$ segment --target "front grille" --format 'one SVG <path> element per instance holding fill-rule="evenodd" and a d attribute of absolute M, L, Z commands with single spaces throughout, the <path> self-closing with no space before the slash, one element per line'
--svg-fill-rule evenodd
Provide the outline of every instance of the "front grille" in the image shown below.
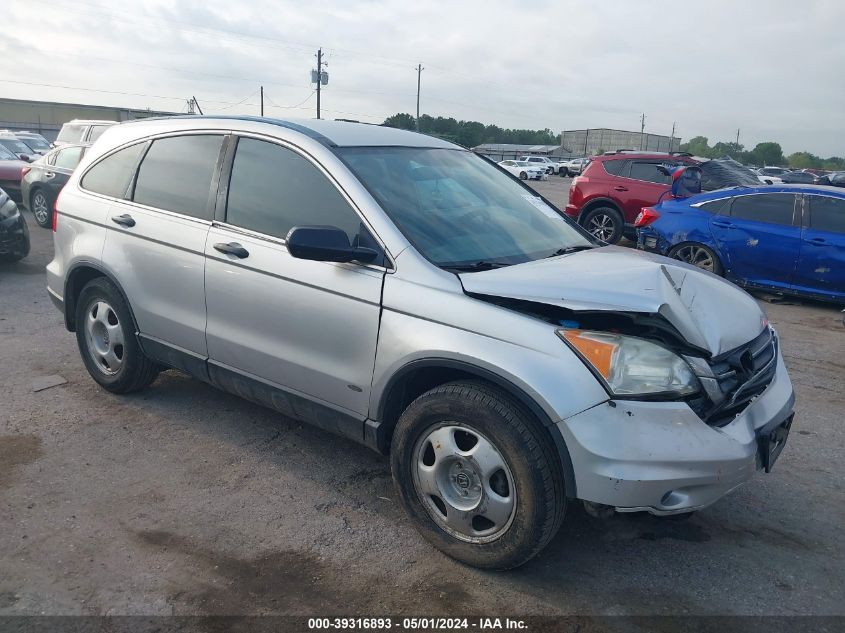
<path fill-rule="evenodd" d="M 773 331 L 767 327 L 761 334 L 750 342 L 734 350 L 708 361 L 706 370 L 699 373 L 699 378 L 704 386 L 707 397 L 696 402 L 693 407 L 703 420 L 713 426 L 723 426 L 727 424 L 749 404 L 752 400 L 766 389 L 773 379 L 776 372 L 778 341 Z"/>

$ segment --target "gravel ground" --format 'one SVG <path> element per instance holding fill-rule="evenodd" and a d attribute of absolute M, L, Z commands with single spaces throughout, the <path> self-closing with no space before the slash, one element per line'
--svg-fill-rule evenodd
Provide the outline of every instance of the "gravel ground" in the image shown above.
<path fill-rule="evenodd" d="M 760 475 L 733 494 L 685 522 L 630 515 L 598 521 L 572 505 L 560 533 L 545 552 L 523 568 L 509 573 L 480 572 L 451 561 L 424 543 L 398 506 L 385 459 L 358 445 L 289 420 L 172 371 L 162 375 L 147 392 L 117 398 L 98 388 L 85 372 L 74 341 L 45 292 L 44 266 L 52 256 L 51 232 L 38 228 L 29 216 L 34 252 L 22 263 L 0 267 L 0 614 L 463 614 L 845 614 L 843 428 L 845 335 L 837 309 L 822 305 L 763 304 L 778 331 L 798 397 L 796 422 L 788 445 L 771 475 Z M 565 197 L 569 179 L 554 178 L 537 186 L 559 205 Z M 33 380 L 58 373 L 67 383 L 34 393 Z"/>

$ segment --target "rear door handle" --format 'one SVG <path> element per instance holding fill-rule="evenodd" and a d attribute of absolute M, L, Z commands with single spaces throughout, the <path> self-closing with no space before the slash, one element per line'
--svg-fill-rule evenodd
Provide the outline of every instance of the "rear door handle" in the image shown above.
<path fill-rule="evenodd" d="M 115 223 L 125 227 L 133 227 L 136 223 L 134 219 L 128 214 L 124 214 L 119 216 L 114 216 L 110 219 Z"/>
<path fill-rule="evenodd" d="M 729 222 L 719 221 L 712 221 L 713 225 L 716 226 L 724 228 L 735 228 L 733 224 Z"/>
<path fill-rule="evenodd" d="M 48 172 L 45 172 L 45 177 L 48 178 L 53 178 L 55 175 L 55 173 L 50 171 L 46 171 Z"/>
<path fill-rule="evenodd" d="M 249 256 L 249 252 L 238 243 L 233 242 L 231 243 L 215 243 L 213 246 L 217 251 L 235 256 L 235 257 L 243 259 Z"/>
<path fill-rule="evenodd" d="M 628 188 L 623 186 L 618 186 L 614 187 L 614 189 L 615 191 L 622 192 L 628 191 Z"/>
<path fill-rule="evenodd" d="M 813 244 L 816 245 L 824 245 L 829 244 L 827 240 L 823 238 L 809 238 L 808 242 Z"/>

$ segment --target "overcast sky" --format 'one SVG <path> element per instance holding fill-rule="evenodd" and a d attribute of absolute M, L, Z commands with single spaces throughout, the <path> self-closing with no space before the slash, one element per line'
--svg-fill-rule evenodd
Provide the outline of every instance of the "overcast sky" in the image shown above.
<path fill-rule="evenodd" d="M 845 155 L 845 36 L 845 2 L 838 0 L 784 0 L 683 2 L 664 0 L 576 0 L 415 2 L 266 0 L 126 0 L 110 3 L 105 0 L 5 0 L 0 48 L 0 96 L 150 108 L 179 112 L 192 94 L 206 113 L 258 113 L 258 86 L 265 85 L 267 115 L 298 117 L 314 116 L 315 102 L 309 77 L 318 45 L 325 51 L 331 80 L 321 99 L 325 117 L 380 122 L 393 112 L 415 112 L 416 63 L 423 62 L 421 112 L 513 127 L 560 130 L 602 127 L 636 130 L 645 111 L 647 132 L 669 134 L 675 121 L 682 139 L 704 134 L 711 142 L 735 140 L 737 127 L 746 148 L 766 139 L 780 142 L 787 153 L 804 149 L 823 156 Z"/>

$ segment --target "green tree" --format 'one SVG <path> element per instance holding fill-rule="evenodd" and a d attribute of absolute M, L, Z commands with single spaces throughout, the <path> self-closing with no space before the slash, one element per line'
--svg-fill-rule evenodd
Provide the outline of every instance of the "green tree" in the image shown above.
<path fill-rule="evenodd" d="M 735 142 L 718 142 L 712 147 L 710 156 L 716 158 L 726 156 L 733 158 L 734 160 L 741 161 L 747 153 L 744 150 L 744 146 Z"/>
<path fill-rule="evenodd" d="M 763 142 L 756 145 L 752 152 L 757 162 L 763 165 L 781 165 L 785 163 L 785 159 L 780 144 L 775 142 Z"/>
<path fill-rule="evenodd" d="M 808 152 L 796 152 L 787 157 L 788 166 L 794 169 L 821 168 L 822 166 L 822 160 L 818 157 Z"/>
<path fill-rule="evenodd" d="M 703 136 L 697 136 L 690 139 L 687 143 L 683 143 L 680 147 L 681 151 L 688 152 L 696 156 L 709 157 L 711 150 L 708 143 L 708 138 Z"/>
<path fill-rule="evenodd" d="M 409 130 L 416 130 L 416 123 L 415 119 L 412 115 L 405 113 L 399 113 L 389 117 L 384 121 L 383 125 L 395 128 Z"/>

